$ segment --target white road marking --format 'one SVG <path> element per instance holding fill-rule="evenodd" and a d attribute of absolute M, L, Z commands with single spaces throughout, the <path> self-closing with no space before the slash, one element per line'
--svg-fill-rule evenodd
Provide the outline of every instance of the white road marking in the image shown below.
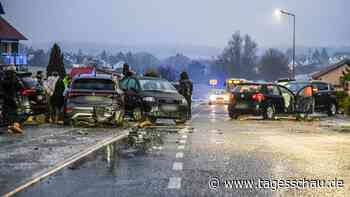
<path fill-rule="evenodd" d="M 178 149 L 184 149 L 186 147 L 184 145 L 180 145 L 179 144 Z"/>
<path fill-rule="evenodd" d="M 183 163 L 181 162 L 174 162 L 173 167 L 172 169 L 178 171 L 184 170 L 183 169 Z"/>
<path fill-rule="evenodd" d="M 169 179 L 168 188 L 169 189 L 180 189 L 181 187 L 181 178 L 179 177 L 172 177 Z"/>
<path fill-rule="evenodd" d="M 179 143 L 182 144 L 186 144 L 186 140 L 180 140 Z"/>
<path fill-rule="evenodd" d="M 177 152 L 176 154 L 176 158 L 183 158 L 184 154 L 183 152 Z"/>

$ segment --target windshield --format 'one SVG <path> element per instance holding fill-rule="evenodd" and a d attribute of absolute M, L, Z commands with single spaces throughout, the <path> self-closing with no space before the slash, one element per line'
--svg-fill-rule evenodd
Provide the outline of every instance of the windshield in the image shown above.
<path fill-rule="evenodd" d="M 253 84 L 245 84 L 243 85 L 237 85 L 233 90 L 233 92 L 238 93 L 251 93 L 260 92 L 260 91 L 262 87 L 261 85 Z"/>
<path fill-rule="evenodd" d="M 111 91 L 115 90 L 115 85 L 113 81 L 112 80 L 104 79 L 77 79 L 73 84 L 73 89 L 78 89 L 97 90 L 111 90 Z"/>
<path fill-rule="evenodd" d="M 284 86 L 286 87 L 292 91 L 293 92 L 297 92 L 302 88 L 308 85 L 310 83 L 304 82 L 301 82 L 297 83 L 289 83 Z"/>
<path fill-rule="evenodd" d="M 23 86 L 26 88 L 35 88 L 37 85 L 37 81 L 36 81 L 30 77 L 24 77 L 22 78 Z"/>
<path fill-rule="evenodd" d="M 222 95 L 226 93 L 227 92 L 223 89 L 213 89 L 212 91 L 211 89 L 211 94 L 214 95 Z"/>
<path fill-rule="evenodd" d="M 153 80 L 143 79 L 141 80 L 140 81 L 140 85 L 142 90 L 155 91 L 173 92 L 175 92 L 177 91 L 174 86 L 169 83 L 168 81 L 164 80 Z"/>

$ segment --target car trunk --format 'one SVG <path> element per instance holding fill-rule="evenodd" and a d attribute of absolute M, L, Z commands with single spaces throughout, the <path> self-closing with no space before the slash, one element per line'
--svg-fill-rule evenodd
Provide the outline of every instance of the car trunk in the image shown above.
<path fill-rule="evenodd" d="M 236 109 L 242 109 L 251 108 L 255 106 L 255 105 L 262 96 L 261 91 L 261 85 L 249 84 L 243 84 L 235 87 L 235 88 L 233 91 L 233 101 Z"/>
<path fill-rule="evenodd" d="M 70 104 L 74 104 L 74 106 L 88 107 L 101 106 L 107 106 L 112 104 L 113 102 L 113 92 L 107 92 L 97 91 L 99 92 L 93 91 L 73 91 L 69 93 L 69 102 Z"/>

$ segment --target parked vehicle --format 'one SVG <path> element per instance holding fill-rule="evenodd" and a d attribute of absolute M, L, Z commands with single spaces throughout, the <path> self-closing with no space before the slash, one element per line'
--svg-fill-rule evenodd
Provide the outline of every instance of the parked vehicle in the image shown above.
<path fill-rule="evenodd" d="M 218 104 L 228 104 L 229 102 L 229 93 L 227 93 L 225 89 L 212 89 L 210 93 L 209 99 L 209 103 L 208 103 L 209 105 Z"/>
<path fill-rule="evenodd" d="M 111 75 L 82 74 L 77 76 L 72 80 L 71 85 L 66 95 L 64 109 L 64 124 L 69 125 L 88 124 L 93 126 L 99 123 L 106 123 L 120 125 L 123 123 L 124 111 L 124 101 L 123 94 L 116 83 L 113 80 Z"/>
<path fill-rule="evenodd" d="M 18 99 L 20 104 L 20 108 L 25 114 L 30 115 L 35 115 L 42 114 L 46 112 L 47 112 L 47 101 L 43 87 L 37 83 L 37 81 L 32 78 L 31 73 L 27 72 L 17 72 L 17 77 L 20 82 L 22 86 L 22 90 L 21 88 L 19 92 L 19 97 Z"/>
<path fill-rule="evenodd" d="M 280 85 L 281 85 L 285 86 L 287 83 L 297 81 L 295 79 L 285 78 L 281 78 L 276 81 L 274 82 L 276 83 Z"/>
<path fill-rule="evenodd" d="M 312 113 L 312 100 L 313 102 L 312 94 L 308 93 L 311 88 L 310 86 L 306 86 L 302 88 L 296 93 L 294 93 L 290 90 L 283 86 L 277 84 L 269 83 L 244 83 L 238 85 L 233 89 L 228 107 L 229 115 L 232 119 L 237 119 L 239 115 L 247 114 L 256 115 L 261 115 L 266 119 L 273 119 L 276 114 L 286 114 L 307 115 Z"/>
<path fill-rule="evenodd" d="M 155 122 L 159 118 L 174 119 L 178 123 L 182 123 L 186 122 L 188 115 L 188 105 L 186 100 L 183 96 L 178 93 L 176 89 L 171 83 L 164 79 L 159 78 L 147 77 L 133 77 L 126 78 L 120 81 L 120 85 L 125 93 L 125 102 L 126 114 L 132 117 L 136 120 L 140 120 L 144 119 L 148 117 L 150 121 Z"/>
<path fill-rule="evenodd" d="M 329 116 L 332 116 L 336 114 L 338 108 L 335 88 L 330 84 L 324 82 L 316 81 L 301 82 L 293 81 L 295 82 L 290 82 L 285 85 L 285 87 L 286 87 L 295 93 L 305 86 L 309 85 L 312 86 L 313 92 L 313 99 L 314 97 L 313 106 L 313 111 L 322 113 L 326 112 Z"/>

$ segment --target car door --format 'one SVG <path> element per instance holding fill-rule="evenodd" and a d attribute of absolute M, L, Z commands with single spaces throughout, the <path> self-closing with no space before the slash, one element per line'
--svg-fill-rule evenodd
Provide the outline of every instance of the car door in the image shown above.
<path fill-rule="evenodd" d="M 330 103 L 329 96 L 329 87 L 327 83 L 316 82 L 318 83 L 312 83 L 314 93 L 315 105 L 315 110 L 317 111 L 321 111 L 327 108 L 329 101 Z"/>
<path fill-rule="evenodd" d="M 306 113 L 311 114 L 313 111 L 313 105 L 314 101 L 313 94 L 313 88 L 311 85 L 307 85 L 299 90 L 295 96 L 295 113 Z"/>
<path fill-rule="evenodd" d="M 270 95 L 271 98 L 274 106 L 275 106 L 276 113 L 284 113 L 284 105 L 283 98 L 279 89 L 278 86 L 274 85 L 269 85 L 268 88 Z"/>
<path fill-rule="evenodd" d="M 283 86 L 279 85 L 278 87 L 279 87 L 283 100 L 283 104 L 284 112 L 287 113 L 293 113 L 295 108 L 295 97 L 294 93 L 287 88 Z"/>

